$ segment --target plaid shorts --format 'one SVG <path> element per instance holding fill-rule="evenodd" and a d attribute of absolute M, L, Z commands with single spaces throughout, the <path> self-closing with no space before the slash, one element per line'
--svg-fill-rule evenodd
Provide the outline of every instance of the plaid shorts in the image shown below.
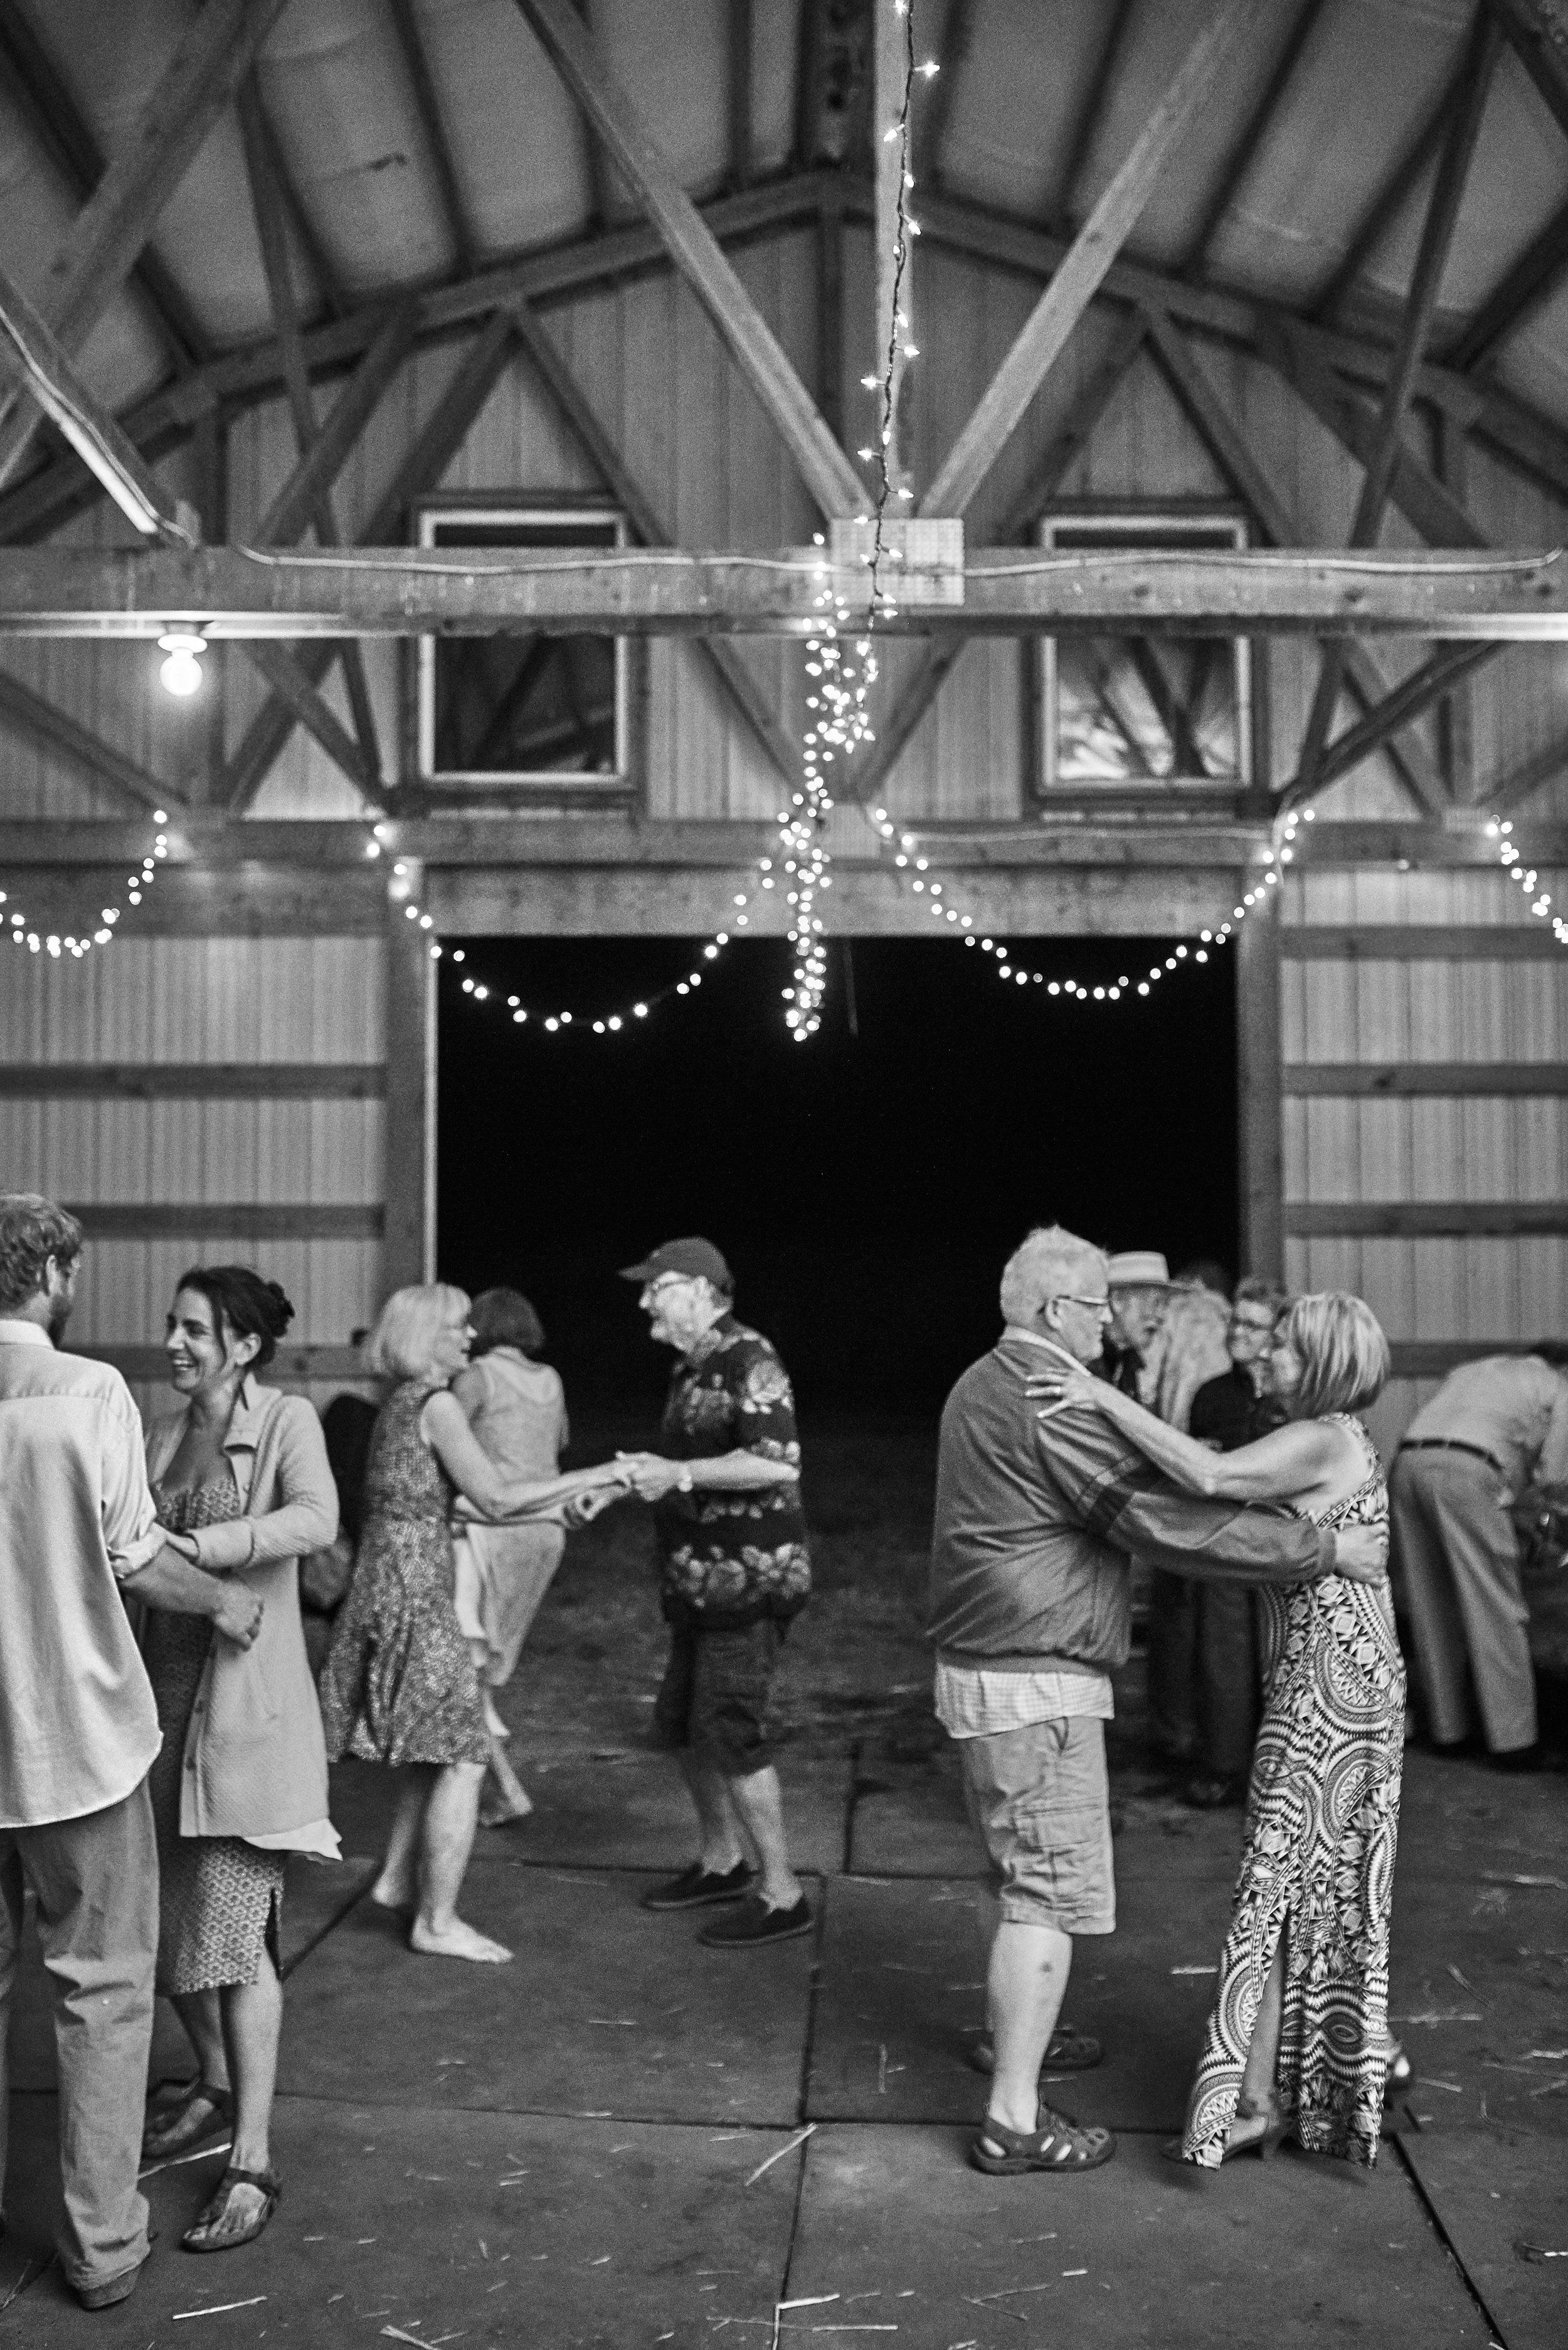
<path fill-rule="evenodd" d="M 1004 1921 L 1053 1926 L 1072 1935 L 1110 1934 L 1116 1924 L 1115 1886 L 1103 1721 L 1094 1716 L 1075 1716 L 958 1741 L 968 1811 L 986 1846 Z"/>
<path fill-rule="evenodd" d="M 671 1624 L 671 1650 L 654 1712 L 654 1734 L 665 1748 L 691 1750 L 713 1762 L 728 1777 L 744 1776 L 767 1767 L 774 1758 L 766 1721 L 768 1696 L 787 1627 L 781 1621 L 763 1619 L 734 1629 L 709 1629 L 684 1623 Z"/>

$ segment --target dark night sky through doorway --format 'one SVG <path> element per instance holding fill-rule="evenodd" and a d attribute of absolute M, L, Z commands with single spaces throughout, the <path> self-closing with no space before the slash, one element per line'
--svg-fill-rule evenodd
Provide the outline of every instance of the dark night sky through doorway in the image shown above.
<path fill-rule="evenodd" d="M 1151 1000 L 1085 1007 L 1000 982 L 992 960 L 955 941 L 857 939 L 851 949 L 858 1036 L 850 1035 L 839 943 L 821 1034 L 796 1046 L 783 1025 L 787 943 L 737 941 L 694 997 L 671 1000 L 615 1038 L 595 1038 L 581 1023 L 680 977 L 701 943 L 659 938 L 469 941 L 462 972 L 444 957 L 440 969 L 439 1272 L 472 1290 L 507 1282 L 534 1297 L 572 1399 L 585 1409 L 658 1403 L 669 1360 L 648 1344 L 633 1292 L 614 1272 L 662 1238 L 701 1232 L 722 1247 L 738 1276 L 740 1312 L 776 1340 L 805 1409 L 927 1409 L 997 1333 L 996 1280 L 1007 1253 L 1031 1224 L 1056 1220 L 1111 1247 L 1162 1247 L 1173 1264 L 1205 1254 L 1235 1267 L 1237 1216 L 1233 965 L 1228 954 L 1166 978 Z M 1148 967 L 1158 941 L 1043 940 L 1013 948 L 1032 967 L 1091 984 Z M 496 995 L 545 1011 L 569 1004 L 579 1016 L 570 1035 L 514 1028 Z M 483 1005 L 460 992 L 465 974 L 492 989 Z"/>

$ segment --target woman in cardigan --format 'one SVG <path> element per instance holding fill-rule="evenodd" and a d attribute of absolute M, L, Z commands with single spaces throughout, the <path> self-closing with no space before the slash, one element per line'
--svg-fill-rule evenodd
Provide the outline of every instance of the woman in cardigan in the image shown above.
<path fill-rule="evenodd" d="M 213 1574 L 241 1574 L 264 1604 L 261 1631 L 253 1650 L 231 1650 L 197 1617 L 151 1614 L 144 1644 L 164 1742 L 150 1776 L 161 1873 L 158 1989 L 171 1999 L 198 2054 L 200 2073 L 190 2091 L 151 2118 L 143 2148 L 149 2158 L 167 2159 L 233 2124 L 231 2164 L 182 2244 L 191 2251 L 219 2251 L 253 2241 L 267 2224 L 281 2190 L 270 2160 L 269 2128 L 282 2012 L 280 1928 L 286 1856 L 290 1850 L 336 1859 L 338 1840 L 329 1823 L 325 1747 L 300 1620 L 297 1559 L 334 1540 L 338 1509 L 320 1426 L 309 1402 L 256 1384 L 294 1314 L 281 1288 L 244 1265 L 192 1269 L 179 1282 L 166 1328 L 171 1382 L 186 1401 L 180 1415 L 155 1422 L 147 1435 L 150 1482 L 171 1545 Z"/>

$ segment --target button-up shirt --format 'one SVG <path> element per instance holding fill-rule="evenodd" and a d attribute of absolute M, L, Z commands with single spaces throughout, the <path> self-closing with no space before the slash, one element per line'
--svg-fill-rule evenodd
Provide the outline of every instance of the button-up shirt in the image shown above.
<path fill-rule="evenodd" d="M 804 1605 L 810 1588 L 810 1560 L 798 1481 L 763 1487 L 670 1492 L 656 1505 L 654 1515 L 663 1557 L 663 1607 L 668 1618 L 732 1628 L 763 1617 L 788 1618 Z M 675 1461 L 720 1457 L 738 1449 L 798 1469 L 801 1459 L 791 1383 L 771 1342 L 727 1313 L 703 1333 L 672 1374 L 661 1430 L 662 1450 Z"/>
<path fill-rule="evenodd" d="M 0 1827 L 33 1826 L 81 1816 L 124 1800 L 143 1778 L 161 1745 L 155 1703 L 118 1586 L 151 1563 L 163 1545 L 145 1471 L 141 1420 L 122 1376 L 110 1367 L 56 1350 L 45 1331 L 33 1322 L 0 1318 Z"/>
<path fill-rule="evenodd" d="M 1406 1433 L 1406 1442 L 1455 1442 L 1472 1447 L 1489 1455 L 1501 1471 L 1511 1497 L 1533 1484 L 1552 1485 L 1568 1480 L 1568 1379 L 1538 1356 L 1489 1357 L 1458 1367 L 1412 1420 Z"/>

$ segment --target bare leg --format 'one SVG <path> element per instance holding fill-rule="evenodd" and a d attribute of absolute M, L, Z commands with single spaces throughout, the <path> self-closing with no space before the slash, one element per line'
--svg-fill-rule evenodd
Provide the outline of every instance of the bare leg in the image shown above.
<path fill-rule="evenodd" d="M 440 1767 L 425 1810 L 421 1845 L 419 1907 L 410 1931 L 410 1948 L 424 1954 L 450 1956 L 499 1964 L 510 1960 L 513 1952 L 457 1918 L 456 1906 L 475 1835 L 480 1792 L 486 1766 L 483 1763 L 455 1762 Z"/>
<path fill-rule="evenodd" d="M 993 2024 L 994 2068 L 987 2111 L 1007 2129 L 1033 2133 L 1038 2126 L 1038 2080 L 1066 1986 L 1072 1960 L 1072 1937 L 1054 1927 L 1002 1920 L 991 1950 L 986 2003 Z"/>
<path fill-rule="evenodd" d="M 730 1784 L 713 1766 L 688 1748 L 678 1749 L 676 1758 L 698 1815 L 701 1866 L 709 1873 L 723 1875 L 753 1858 L 736 1807 L 732 1800 Z"/>
<path fill-rule="evenodd" d="M 1273 2094 L 1282 2025 L 1282 2002 L 1286 1951 L 1285 1937 L 1282 1929 L 1260 2002 L 1241 2086 L 1241 2104 L 1250 2114 L 1266 2113 Z"/>
<path fill-rule="evenodd" d="M 486 1795 L 481 1804 L 480 1821 L 486 1827 L 499 1826 L 512 1819 L 526 1816 L 533 1809 L 531 1799 L 512 1764 L 505 1747 L 493 1731 L 491 1738 L 491 1755 L 488 1769 L 494 1776 L 499 1791 L 498 1795 Z"/>
<path fill-rule="evenodd" d="M 200 2079 L 210 2087 L 227 2090 L 231 2085 L 228 2054 L 222 2022 L 219 1991 L 208 1991 L 175 1996 L 172 2002 L 197 2055 Z"/>
<path fill-rule="evenodd" d="M 436 1765 L 416 1763 L 403 1766 L 397 1806 L 379 1874 L 370 1889 L 369 1898 L 379 1906 L 393 1909 L 411 1909 L 418 1903 L 418 1858 L 423 1818 L 436 1778 Z"/>
<path fill-rule="evenodd" d="M 728 1798 L 744 1831 L 759 1855 L 762 1875 L 760 1895 L 768 1908 L 791 1908 L 803 1898 L 803 1887 L 790 1863 L 782 1805 L 782 1793 L 776 1771 L 772 1765 L 723 1782 Z"/>

